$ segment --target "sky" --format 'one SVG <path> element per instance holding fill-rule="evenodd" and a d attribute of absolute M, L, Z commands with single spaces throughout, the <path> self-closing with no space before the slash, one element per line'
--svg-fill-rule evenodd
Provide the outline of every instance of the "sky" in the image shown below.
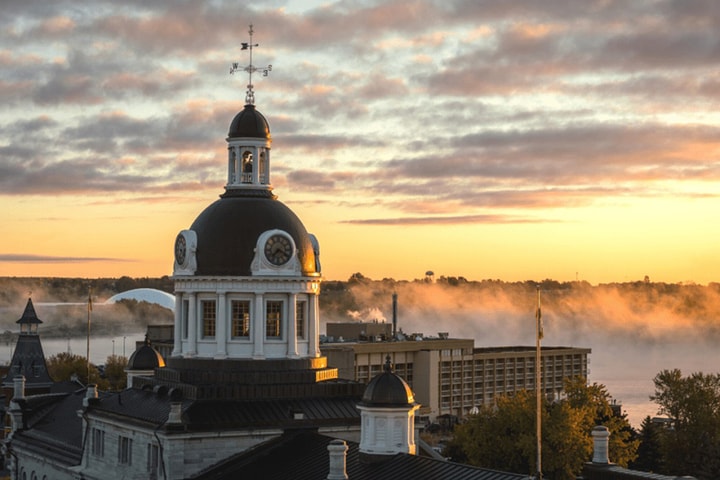
<path fill-rule="evenodd" d="M 594 284 L 640 280 L 707 283 L 720 280 L 720 223 L 715 219 L 720 206 L 720 3 L 713 0 L 375 1 L 124 1 L 4 0 L 0 20 L 0 276 L 159 276 L 172 274 L 174 238 L 223 192 L 227 173 L 226 136 L 231 119 L 244 106 L 247 74 L 229 74 L 231 62 L 248 65 L 248 52 L 240 50 L 253 24 L 253 66 L 273 65 L 269 76 L 253 75 L 256 107 L 268 120 L 273 138 L 271 176 L 274 192 L 320 241 L 324 278 L 343 281 L 357 271 L 371 278 L 416 279 L 431 271 L 437 276 L 460 276 L 470 279 L 589 281 Z"/>

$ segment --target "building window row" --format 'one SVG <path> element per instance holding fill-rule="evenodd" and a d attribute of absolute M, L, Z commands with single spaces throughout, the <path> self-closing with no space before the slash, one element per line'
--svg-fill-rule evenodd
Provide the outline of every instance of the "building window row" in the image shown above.
<path fill-rule="evenodd" d="M 251 335 L 251 300 L 231 300 L 230 305 L 230 333 L 232 339 L 249 339 Z M 265 337 L 271 339 L 282 339 L 286 322 L 285 313 L 285 300 L 266 300 L 265 305 Z M 200 321 L 203 339 L 214 339 L 217 332 L 217 302 L 213 300 L 200 300 Z M 307 300 L 298 300 L 295 304 L 295 316 L 296 338 L 306 339 L 307 318 L 308 314 Z M 181 327 L 183 339 L 187 339 L 189 332 L 189 313 L 190 304 L 188 300 L 182 300 L 183 307 Z"/>

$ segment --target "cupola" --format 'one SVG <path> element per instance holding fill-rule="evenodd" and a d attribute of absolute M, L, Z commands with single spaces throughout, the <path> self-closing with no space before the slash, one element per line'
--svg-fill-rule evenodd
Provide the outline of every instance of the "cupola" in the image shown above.
<path fill-rule="evenodd" d="M 401 377 L 394 373 L 390 359 L 388 354 L 383 373 L 376 376 L 370 381 L 366 388 L 361 401 L 357 407 L 361 412 L 361 439 L 359 448 L 361 456 L 365 461 L 376 461 L 385 459 L 398 453 L 416 454 L 416 450 L 414 426 L 415 411 L 421 406 L 414 401 L 414 396 L 409 386 Z"/>
<path fill-rule="evenodd" d="M 145 339 L 142 345 L 133 352 L 129 358 L 125 370 L 127 374 L 127 385 L 132 388 L 133 382 L 133 378 L 137 376 L 153 376 L 156 368 L 165 368 L 165 361 L 161 354 L 154 348 L 146 335 Z"/>

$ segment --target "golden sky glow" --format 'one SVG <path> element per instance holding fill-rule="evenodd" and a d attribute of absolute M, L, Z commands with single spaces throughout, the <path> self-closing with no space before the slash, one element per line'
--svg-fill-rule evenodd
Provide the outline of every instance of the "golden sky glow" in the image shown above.
<path fill-rule="evenodd" d="M 157 276 L 171 274 L 174 236 L 221 194 L 226 180 L 225 139 L 230 120 L 243 107 L 247 77 L 227 74 L 231 61 L 248 62 L 238 44 L 247 40 L 247 24 L 255 25 L 255 65 L 274 65 L 269 77 L 254 76 L 257 108 L 268 118 L 273 137 L 272 180 L 276 193 L 320 240 L 324 277 L 344 280 L 356 271 L 372 278 L 420 279 L 428 269 L 438 275 L 508 280 L 579 279 L 594 283 L 641 280 L 709 283 L 720 279 L 720 228 L 714 218 L 720 207 L 720 136 L 718 56 L 720 7 L 714 2 L 694 2 L 679 8 L 671 1 L 422 2 L 272 2 L 226 8 L 219 2 L 154 2 L 149 6 L 118 6 L 116 2 L 93 2 L 93 8 L 78 8 L 79 2 L 65 1 L 29 6 L 11 2 L 0 15 L 0 101 L 0 207 L 3 229 L 0 245 L 0 276 Z"/>

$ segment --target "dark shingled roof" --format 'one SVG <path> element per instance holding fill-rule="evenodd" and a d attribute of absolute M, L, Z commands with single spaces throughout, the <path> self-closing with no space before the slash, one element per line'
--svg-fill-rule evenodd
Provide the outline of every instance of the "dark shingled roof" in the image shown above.
<path fill-rule="evenodd" d="M 293 428 L 326 425 L 360 425 L 360 414 L 356 408 L 358 397 L 342 397 L 340 398 L 307 398 L 264 400 L 206 400 L 198 401 L 182 400 L 183 422 L 184 429 L 196 431 L 217 431 L 242 428 L 287 427 Z M 103 412 L 123 418 L 132 423 L 147 423 L 159 425 L 167 421 L 173 399 L 170 391 L 158 387 L 154 390 L 133 388 L 109 395 L 92 405 L 91 410 L 98 413 Z"/>
<path fill-rule="evenodd" d="M 361 405 L 367 406 L 390 407 L 409 407 L 415 404 L 413 393 L 407 383 L 399 376 L 394 373 L 388 356 L 382 373 L 375 376 L 368 384 L 363 395 Z"/>
<path fill-rule="evenodd" d="M 317 273 L 314 251 L 307 231 L 298 217 L 284 204 L 276 199 L 253 196 L 241 191 L 236 194 L 224 196 L 207 207 L 196 219 L 190 227 L 197 235 L 197 269 L 195 275 L 228 275 L 251 276 L 251 263 L 255 254 L 257 240 L 263 232 L 274 229 L 285 231 L 292 237 L 297 248 L 302 275 L 312 275 Z"/>
<path fill-rule="evenodd" d="M 685 479 L 689 480 L 693 480 L 695 477 L 685 476 L 670 476 L 659 474 L 628 469 L 614 464 L 605 464 L 585 463 L 583 470 L 583 478 L 586 480 L 681 480 Z"/>
<path fill-rule="evenodd" d="M 156 368 L 161 368 L 165 366 L 165 362 L 161 354 L 151 345 L 147 335 L 146 336 L 143 345 L 134 352 L 133 352 L 128 360 L 127 367 L 128 370 L 153 370 Z"/>
<path fill-rule="evenodd" d="M 39 336 L 35 333 L 30 333 L 21 331 L 14 349 L 8 373 L 2 380 L 2 387 L 13 387 L 13 378 L 18 375 L 23 375 L 25 379 L 25 385 L 28 390 L 39 389 L 48 389 L 52 386 L 53 382 L 49 375 L 44 354 Z M 23 325 L 35 325 L 43 323 L 37 316 L 31 299 L 28 299 L 23 315 L 16 323 Z"/>
<path fill-rule="evenodd" d="M 86 389 L 82 388 L 70 393 L 58 393 L 28 396 L 18 402 L 25 412 L 25 429 L 15 432 L 13 436 L 13 445 L 35 452 L 60 464 L 67 465 L 79 465 L 82 455 L 82 419 L 76 414 L 82 407 L 83 400 L 86 394 Z"/>
<path fill-rule="evenodd" d="M 233 118 L 230 126 L 228 136 L 230 138 L 245 137 L 271 139 L 269 126 L 265 117 L 256 109 L 254 105 L 249 104 Z"/>
<path fill-rule="evenodd" d="M 16 323 L 21 324 L 39 324 L 43 323 L 37 316 L 31 299 L 28 299 L 25 309 L 21 318 L 16 321 Z"/>
<path fill-rule="evenodd" d="M 264 443 L 252 449 L 232 457 L 189 478 L 196 480 L 234 480 L 240 478 L 261 478 L 265 480 L 317 480 L 327 478 L 329 470 L 329 455 L 327 447 L 334 438 L 309 431 L 289 432 L 278 438 Z M 346 442 L 348 446 L 346 468 L 349 480 L 433 480 L 442 479 L 465 480 L 528 480 L 529 476 L 484 469 L 415 455 L 399 454 L 389 456 L 387 460 L 370 463 L 360 462 L 358 444 L 354 442 Z"/>

